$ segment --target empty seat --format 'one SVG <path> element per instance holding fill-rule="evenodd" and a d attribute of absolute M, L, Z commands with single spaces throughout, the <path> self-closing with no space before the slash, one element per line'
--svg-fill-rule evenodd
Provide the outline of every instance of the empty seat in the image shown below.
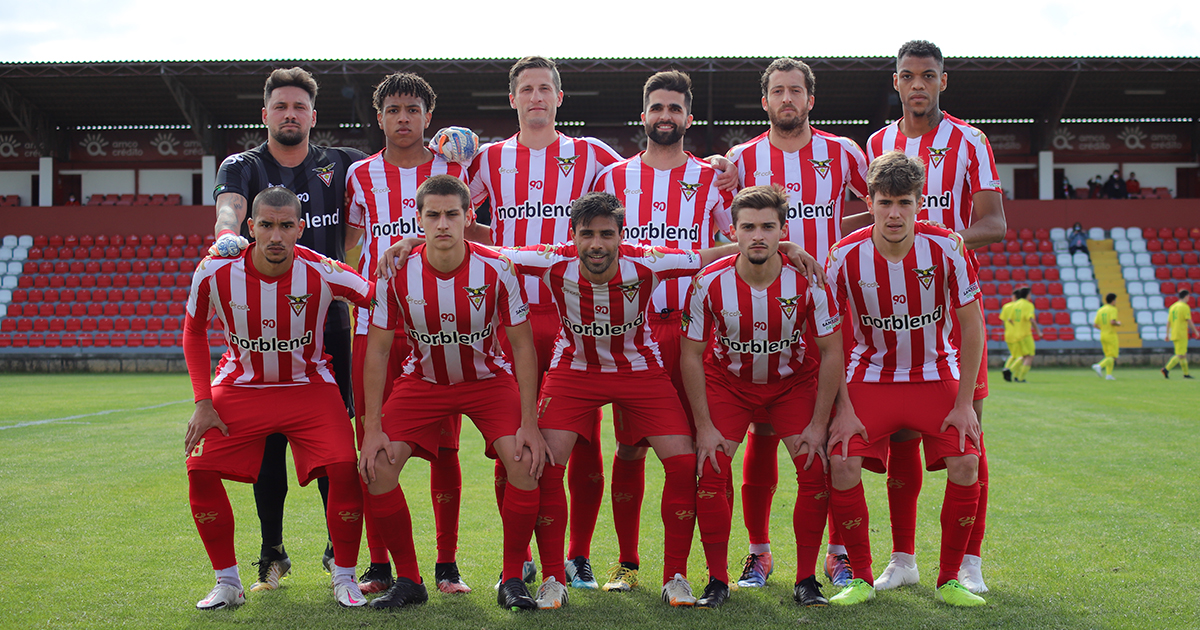
<path fill-rule="evenodd" d="M 1145 288 L 1142 282 L 1128 282 L 1127 285 L 1127 292 L 1132 296 L 1139 296 L 1145 294 Z"/>
<path fill-rule="evenodd" d="M 1150 266 L 1138 267 L 1138 279 L 1142 281 L 1152 281 L 1156 279 L 1156 269 Z"/>
<path fill-rule="evenodd" d="M 1147 308 L 1154 310 L 1159 310 L 1165 308 L 1163 297 L 1160 295 L 1147 295 Z"/>
<path fill-rule="evenodd" d="M 1071 311 L 1071 323 L 1076 326 L 1083 325 L 1089 325 L 1090 321 L 1087 312 L 1083 311 Z"/>
<path fill-rule="evenodd" d="M 1118 256 L 1118 262 L 1121 267 L 1131 267 L 1135 265 L 1135 256 L 1131 253 L 1125 252 L 1127 253 L 1120 253 Z"/>
<path fill-rule="evenodd" d="M 1082 252 L 1077 252 L 1072 255 L 1073 265 L 1077 267 L 1081 267 L 1090 266 L 1090 261 L 1087 254 L 1085 254 Z"/>
<path fill-rule="evenodd" d="M 1086 267 L 1077 268 L 1077 280 L 1081 282 L 1090 281 L 1094 279 L 1093 272 L 1090 266 Z"/>
<path fill-rule="evenodd" d="M 1077 272 L 1076 268 L 1072 267 L 1067 267 L 1062 269 L 1060 275 L 1060 279 L 1065 282 L 1073 282 L 1077 281 Z"/>
<path fill-rule="evenodd" d="M 1091 227 L 1087 232 L 1087 236 L 1089 240 L 1105 240 L 1105 234 L 1103 229 L 1098 227 Z"/>
<path fill-rule="evenodd" d="M 1137 280 L 1139 276 L 1139 272 L 1137 268 L 1132 266 L 1128 266 L 1122 265 L 1122 276 L 1126 281 Z"/>
<path fill-rule="evenodd" d="M 1139 311 L 1142 310 L 1149 310 L 1148 301 L 1146 295 L 1133 295 L 1131 298 L 1131 304 L 1134 309 Z"/>
<path fill-rule="evenodd" d="M 1097 294 L 1097 290 L 1096 286 L 1094 282 L 1080 282 L 1079 287 L 1080 295 L 1084 295 L 1084 296 Z"/>
<path fill-rule="evenodd" d="M 1063 291 L 1064 295 L 1071 296 L 1076 296 L 1080 295 L 1080 287 L 1079 283 L 1075 282 L 1063 282 Z"/>
<path fill-rule="evenodd" d="M 1083 304 L 1085 310 L 1092 311 L 1098 310 L 1100 306 L 1100 298 L 1095 295 L 1083 296 Z"/>

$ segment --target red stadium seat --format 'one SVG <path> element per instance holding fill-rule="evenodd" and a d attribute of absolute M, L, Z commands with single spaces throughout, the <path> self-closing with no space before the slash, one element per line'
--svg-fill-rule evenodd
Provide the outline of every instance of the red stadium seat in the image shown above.
<path fill-rule="evenodd" d="M 145 272 L 150 273 L 157 274 L 163 272 L 163 262 L 159 260 L 151 260 L 146 263 L 145 268 Z"/>
<path fill-rule="evenodd" d="M 994 297 L 985 297 L 983 303 L 984 309 L 988 311 L 994 311 L 1000 309 L 1000 304 L 998 299 Z"/>
<path fill-rule="evenodd" d="M 47 244 L 52 247 L 61 247 L 65 244 L 64 238 L 60 235 L 55 235 L 48 237 Z"/>
<path fill-rule="evenodd" d="M 156 317 L 162 317 L 167 315 L 169 311 L 168 304 L 160 301 L 156 303 L 152 306 L 152 315 Z"/>
<path fill-rule="evenodd" d="M 1188 238 L 1188 228 L 1182 227 L 1178 227 L 1173 230 L 1172 235 L 1174 238 L 1179 239 Z"/>
<path fill-rule="evenodd" d="M 1047 310 L 1051 309 L 1050 302 L 1049 298 L 1042 296 L 1038 297 L 1033 300 L 1036 309 L 1041 310 Z"/>
<path fill-rule="evenodd" d="M 192 234 L 188 236 L 186 244 L 189 246 L 198 247 L 203 244 L 203 238 L 198 234 Z"/>
<path fill-rule="evenodd" d="M 1175 280 L 1181 280 L 1187 278 L 1187 269 L 1183 267 L 1176 267 L 1171 270 L 1171 278 Z"/>
<path fill-rule="evenodd" d="M 177 246 L 181 248 L 187 244 L 187 238 L 181 234 L 177 234 L 171 237 L 171 246 Z"/>
<path fill-rule="evenodd" d="M 1174 294 L 1178 291 L 1174 282 L 1164 282 L 1160 284 L 1160 289 L 1161 293 L 1169 295 Z"/>
<path fill-rule="evenodd" d="M 995 280 L 1001 282 L 1010 280 L 1010 270 L 1002 268 L 995 270 L 994 275 Z"/>
<path fill-rule="evenodd" d="M 179 270 L 179 262 L 172 260 L 168 260 L 163 262 L 163 271 L 167 273 L 177 273 Z"/>
<path fill-rule="evenodd" d="M 988 250 L 992 253 L 1003 253 L 1005 250 L 1003 243 L 993 243 L 988 246 Z"/>
<path fill-rule="evenodd" d="M 1146 245 L 1147 251 L 1152 252 L 1158 252 L 1162 251 L 1162 242 L 1156 238 L 1154 239 L 1146 241 Z"/>
<path fill-rule="evenodd" d="M 1182 255 L 1182 264 L 1193 266 L 1199 264 L 1200 264 L 1200 255 L 1195 252 L 1190 252 Z"/>
<path fill-rule="evenodd" d="M 1055 314 L 1054 318 L 1054 322 L 1058 325 L 1063 326 L 1067 326 L 1071 324 L 1070 318 L 1070 314 L 1064 311 L 1060 311 Z"/>
<path fill-rule="evenodd" d="M 1002 325 L 1002 321 L 1001 321 L 998 313 L 991 312 L 987 314 L 986 319 L 987 324 L 991 326 L 998 326 Z"/>
<path fill-rule="evenodd" d="M 144 331 L 147 327 L 147 323 L 145 318 L 137 317 L 130 320 L 130 330 L 135 331 Z"/>
<path fill-rule="evenodd" d="M 1011 253 L 1016 253 L 1021 251 L 1020 245 L 1017 241 L 1013 240 L 1008 240 L 1005 244 L 1004 251 Z"/>
<path fill-rule="evenodd" d="M 104 318 L 100 318 L 97 322 L 99 331 L 110 331 L 114 329 L 114 321 L 110 318 L 106 317 Z"/>
<path fill-rule="evenodd" d="M 1048 285 L 1048 293 L 1053 296 L 1063 295 L 1063 288 L 1061 283 L 1057 282 L 1050 282 Z"/>
<path fill-rule="evenodd" d="M 1163 241 L 1163 251 L 1168 252 L 1173 252 L 1178 250 L 1178 244 L 1176 240 L 1172 239 L 1167 239 Z"/>
<path fill-rule="evenodd" d="M 185 303 L 189 298 L 189 293 L 188 289 L 181 288 L 177 287 L 172 292 L 171 298 L 173 302 L 180 303 Z"/>
<path fill-rule="evenodd" d="M 176 316 L 172 316 L 165 319 L 163 324 L 166 331 L 176 331 L 181 329 L 182 327 L 180 319 Z"/>
<path fill-rule="evenodd" d="M 1037 322 L 1039 326 L 1047 326 L 1053 324 L 1055 320 L 1053 315 L 1048 312 L 1039 312 L 1036 317 Z M 1069 322 L 1069 315 L 1068 317 L 1068 324 Z"/>
<path fill-rule="evenodd" d="M 125 317 L 120 317 L 114 320 L 114 330 L 122 332 L 130 330 L 131 324 L 131 318 Z"/>
<path fill-rule="evenodd" d="M 1074 329 L 1069 327 L 1061 327 L 1058 334 L 1060 340 L 1065 341 L 1071 341 L 1075 340 L 1075 336 Z"/>
<path fill-rule="evenodd" d="M 146 246 L 139 246 L 136 251 L 136 255 L 138 259 L 146 259 L 150 258 L 153 254 L 151 248 Z"/>
<path fill-rule="evenodd" d="M 1021 246 L 1021 252 L 1032 253 L 1038 251 L 1036 242 L 1031 241 L 1024 241 Z"/>
<path fill-rule="evenodd" d="M 979 272 L 978 277 L 979 281 L 984 282 L 989 282 L 993 280 L 993 273 L 991 269 L 982 268 Z"/>
<path fill-rule="evenodd" d="M 161 234 L 153 238 L 155 246 L 160 246 L 165 247 L 171 245 L 172 239 L 169 235 L 165 234 Z"/>
<path fill-rule="evenodd" d="M 1044 276 L 1043 271 L 1037 268 L 1032 268 L 1027 273 L 1028 280 L 1035 282 L 1039 282 L 1043 280 Z"/>
<path fill-rule="evenodd" d="M 1040 241 L 1044 241 L 1050 238 L 1049 231 L 1044 228 L 1039 228 L 1034 232 L 1034 237 Z"/>
<path fill-rule="evenodd" d="M 1190 239 L 1181 239 L 1179 242 L 1179 251 L 1184 252 L 1192 251 L 1195 249 L 1193 241 Z"/>
<path fill-rule="evenodd" d="M 110 334 L 110 345 L 113 347 L 126 347 L 126 335 L 118 333 Z"/>
<path fill-rule="evenodd" d="M 1024 282 L 1026 279 L 1026 274 L 1025 270 L 1021 268 L 1018 268 L 1011 271 L 1011 279 L 1015 282 Z"/>
<path fill-rule="evenodd" d="M 1162 253 L 1155 253 L 1151 255 L 1151 263 L 1156 266 L 1165 265 L 1167 261 L 1167 256 Z"/>
<path fill-rule="evenodd" d="M 1037 251 L 1041 253 L 1053 253 L 1054 251 L 1053 245 L 1051 241 L 1047 240 L 1039 240 L 1037 247 Z"/>
<path fill-rule="evenodd" d="M 91 318 L 86 318 L 81 320 L 81 330 L 85 332 L 95 332 L 98 326 L 97 323 L 97 319 Z"/>
<path fill-rule="evenodd" d="M 1003 296 L 1012 295 L 1013 287 L 1011 283 L 1000 283 L 996 285 L 996 290 L 999 295 L 1005 295 Z"/>
<path fill-rule="evenodd" d="M 1018 234 L 1016 230 L 1010 228 L 1006 230 L 1004 238 L 1005 241 L 1012 241 L 1018 238 Z"/>
<path fill-rule="evenodd" d="M 1051 328 L 1042 330 L 1042 339 L 1046 341 L 1058 341 L 1058 330 Z"/>
<path fill-rule="evenodd" d="M 1043 296 L 1047 294 L 1047 286 L 1042 283 L 1032 283 L 1031 286 L 1031 291 L 1033 295 L 1039 296 Z"/>
<path fill-rule="evenodd" d="M 146 274 L 148 275 L 141 276 L 141 280 L 144 287 L 153 289 L 158 288 L 160 283 L 160 279 L 158 275 Z"/>

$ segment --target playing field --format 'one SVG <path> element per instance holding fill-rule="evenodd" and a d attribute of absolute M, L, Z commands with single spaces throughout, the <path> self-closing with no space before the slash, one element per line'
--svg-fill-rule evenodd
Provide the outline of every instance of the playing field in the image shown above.
<path fill-rule="evenodd" d="M 291 487 L 284 537 L 295 568 L 280 591 L 250 594 L 240 610 L 201 613 L 193 605 L 209 591 L 214 578 L 188 510 L 182 439 L 191 407 L 188 381 L 184 375 L 0 376 L 0 628 L 331 628 L 756 628 L 760 627 L 887 628 L 1180 628 L 1200 626 L 1200 595 L 1194 560 L 1200 557 L 1200 459 L 1196 455 L 1200 386 L 1150 369 L 1118 369 L 1116 382 L 1104 382 L 1086 369 L 1035 369 L 1024 386 L 994 381 L 984 420 L 991 462 L 991 500 L 984 552 L 988 607 L 953 611 L 932 599 L 938 549 L 938 510 L 945 474 L 926 475 L 917 542 L 922 584 L 881 594 L 876 601 L 851 609 L 799 609 L 791 601 L 794 567 L 788 470 L 783 472 L 772 518 L 776 569 L 766 589 L 737 591 L 720 610 L 671 610 L 659 602 L 656 577 L 661 569 L 661 526 L 657 512 L 662 470 L 651 455 L 642 530 L 643 588 L 626 595 L 572 591 L 569 608 L 555 612 L 517 614 L 499 610 L 491 587 L 500 567 L 499 522 L 493 496 L 491 463 L 483 458 L 481 437 L 468 423 L 463 433 L 464 498 L 458 565 L 474 593 L 451 597 L 433 591 L 427 606 L 395 612 L 338 609 L 319 563 L 325 538 L 317 489 Z M 431 585 L 434 551 L 427 465 L 414 459 L 402 477 L 412 509 L 423 573 Z M 237 546 L 243 582 L 254 582 L 259 532 L 249 486 L 228 483 L 238 525 Z M 883 478 L 867 473 L 876 574 L 885 566 L 890 549 Z M 593 563 L 599 574 L 617 554 L 606 500 L 593 549 Z M 735 576 L 746 544 L 738 507 L 730 560 Z M 689 572 L 698 592 L 706 577 L 697 533 Z M 604 440 L 606 457 L 611 459 L 611 427 Z"/>

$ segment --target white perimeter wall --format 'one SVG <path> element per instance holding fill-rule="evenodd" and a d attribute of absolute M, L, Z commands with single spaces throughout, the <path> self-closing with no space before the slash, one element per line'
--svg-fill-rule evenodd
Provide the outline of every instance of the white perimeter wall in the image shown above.
<path fill-rule="evenodd" d="M 199 173 L 199 170 L 141 170 L 139 174 L 139 187 L 138 194 L 181 194 L 183 206 L 193 204 L 192 195 L 192 178 L 194 173 Z"/>
<path fill-rule="evenodd" d="M 15 194 L 20 196 L 21 205 L 26 206 L 30 205 L 32 197 L 32 175 L 38 174 L 38 171 L 4 171 L 0 173 L 0 196 L 12 195 Z"/>

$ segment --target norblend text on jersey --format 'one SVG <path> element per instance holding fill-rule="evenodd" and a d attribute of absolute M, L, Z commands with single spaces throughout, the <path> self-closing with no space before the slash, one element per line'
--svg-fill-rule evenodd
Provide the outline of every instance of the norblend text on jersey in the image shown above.
<path fill-rule="evenodd" d="M 495 217 L 500 220 L 537 219 L 571 218 L 571 210 L 569 205 L 547 204 L 540 202 L 526 202 L 520 205 L 512 206 L 500 206 L 495 209 Z"/>
<path fill-rule="evenodd" d="M 660 223 L 648 223 L 640 226 L 626 226 L 624 232 L 624 239 L 632 241 L 661 240 L 700 242 L 700 227 L 697 223 L 690 226 L 677 226 Z"/>
<path fill-rule="evenodd" d="M 919 315 L 911 315 L 895 314 L 885 317 L 873 317 L 868 314 L 860 315 L 860 321 L 863 326 L 868 326 L 887 331 L 898 331 L 915 330 L 935 323 L 941 320 L 943 316 L 943 305 L 937 305 L 932 313 L 923 313 Z"/>
<path fill-rule="evenodd" d="M 306 331 L 302 338 L 284 339 L 260 337 L 253 339 L 247 339 L 231 333 L 229 338 L 233 344 L 243 350 L 262 353 L 273 352 L 291 352 L 313 343 L 313 331 Z"/>

